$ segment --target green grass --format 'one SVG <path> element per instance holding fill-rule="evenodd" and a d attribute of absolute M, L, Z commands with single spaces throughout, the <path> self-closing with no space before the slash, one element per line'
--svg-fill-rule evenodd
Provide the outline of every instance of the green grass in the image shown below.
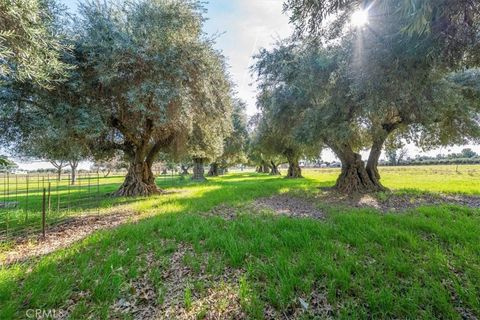
<path fill-rule="evenodd" d="M 270 305 L 280 312 L 286 312 L 302 298 L 308 303 L 312 292 L 325 297 L 337 318 L 433 318 L 460 319 L 459 309 L 480 317 L 480 210 L 449 206 L 420 208 L 400 214 L 382 214 L 373 210 L 329 208 L 327 220 L 296 219 L 252 212 L 246 204 L 258 197 L 285 192 L 314 193 L 317 187 L 331 185 L 337 176 L 333 170 L 306 172 L 307 179 L 291 180 L 254 174 L 237 174 L 214 179 L 201 185 L 187 181 L 170 188 L 174 193 L 127 204 L 132 210 L 154 213 L 152 217 L 135 224 L 126 225 L 114 230 L 98 232 L 71 247 L 27 263 L 0 267 L 0 319 L 24 318 L 27 309 L 62 309 L 69 298 L 78 301 L 71 317 L 75 319 L 113 317 L 111 305 L 124 294 L 125 285 L 145 272 L 147 253 L 153 253 L 159 265 L 146 271 L 156 289 L 161 292 L 163 284 L 159 272 L 168 266 L 168 259 L 175 250 L 175 243 L 187 243 L 193 246 L 195 254 L 186 261 L 195 271 L 208 255 L 209 273 L 220 273 L 225 266 L 245 270 L 238 284 L 242 307 L 251 318 L 261 318 L 265 305 Z M 455 175 L 434 173 L 432 167 L 414 168 L 384 168 L 383 182 L 392 189 L 415 189 L 419 192 L 438 191 L 458 193 L 478 194 L 479 175 L 460 174 L 467 185 L 458 185 Z M 240 215 L 232 220 L 199 214 L 223 203 L 238 207 Z M 179 303 L 191 307 L 199 285 L 188 286 Z M 164 239 L 172 240 L 171 245 L 165 245 Z"/>
<path fill-rule="evenodd" d="M 380 167 L 381 181 L 385 186 L 394 190 L 407 190 L 425 192 L 459 193 L 475 195 L 480 195 L 480 165 L 444 165 L 437 166 L 416 166 L 394 167 Z M 306 170 L 306 176 L 322 181 L 326 180 L 333 184 L 338 176 L 340 169 L 318 169 L 314 170 Z"/>
<path fill-rule="evenodd" d="M 111 193 L 115 192 L 124 180 L 124 176 L 114 175 L 107 177 L 98 176 L 94 173 L 87 176 L 79 176 L 75 185 L 70 185 L 68 176 L 62 176 L 62 180 L 57 180 L 56 176 L 28 175 L 12 175 L 8 177 L 3 174 L 0 178 L 0 204 L 15 202 L 17 206 L 10 208 L 0 208 L 0 235 L 11 236 L 16 236 L 40 231 L 42 219 L 43 189 L 46 189 L 46 211 L 47 225 L 56 223 L 68 217 L 90 214 L 98 214 L 107 213 L 112 207 L 133 201 L 129 199 L 112 198 Z M 180 182 L 180 177 L 176 175 L 158 176 L 157 181 L 158 185 L 175 185 Z M 50 196 L 48 199 L 48 190 L 50 190 Z M 142 199 L 134 199 L 138 201 Z"/>

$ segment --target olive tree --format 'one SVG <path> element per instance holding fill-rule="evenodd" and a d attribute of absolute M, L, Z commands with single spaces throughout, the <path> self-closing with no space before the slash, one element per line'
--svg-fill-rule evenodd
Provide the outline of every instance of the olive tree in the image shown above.
<path fill-rule="evenodd" d="M 288 81 L 299 70 L 291 69 L 298 67 L 292 62 L 295 58 L 292 44 L 281 42 L 270 52 L 263 49 L 257 57 L 257 61 L 253 68 L 258 76 L 258 83 L 260 92 L 257 101 L 257 105 L 261 113 L 258 121 L 256 138 L 261 150 L 272 158 L 276 156 L 281 156 L 288 162 L 289 166 L 286 178 L 302 178 L 299 162 L 301 158 L 312 155 L 319 155 L 322 142 L 306 141 L 298 138 L 299 132 L 298 130 L 303 121 L 298 107 L 309 102 L 309 98 L 306 94 L 307 87 L 292 85 Z M 272 167 L 277 171 L 277 166 L 272 161 Z"/>
<path fill-rule="evenodd" d="M 465 13 L 464 9 L 472 5 L 477 10 L 479 5 L 465 2 L 463 7 L 445 2 L 428 3 L 438 11 L 427 19 L 423 29 L 412 24 L 425 19 L 418 20 L 416 14 L 424 15 L 423 8 L 417 10 L 397 1 L 379 1 L 364 9 L 371 17 L 371 22 L 362 28 L 353 28 L 350 24 L 350 16 L 362 6 L 360 1 L 336 1 L 328 2 L 287 0 L 285 8 L 290 12 L 299 32 L 293 44 L 280 46 L 270 53 L 274 66 L 267 73 L 266 79 L 294 90 L 301 88 L 306 99 L 294 103 L 297 109 L 296 118 L 304 117 L 299 137 L 320 140 L 334 151 L 342 162 L 342 171 L 335 188 L 346 193 L 384 190 L 377 167 L 379 158 L 386 139 L 397 130 L 407 132 L 409 137 L 418 144 L 427 143 L 431 145 L 446 144 L 478 137 L 478 104 L 450 79 L 451 72 L 461 65 L 474 64 L 478 45 L 475 39 L 478 32 L 478 13 Z M 461 18 L 468 22 L 453 30 L 437 28 L 448 25 L 458 25 Z M 370 154 L 365 164 L 358 152 L 363 149 L 370 149 Z M 458 42 L 450 41 L 454 30 L 462 30 Z M 416 15 L 406 14 L 403 10 L 414 10 Z M 298 37 L 307 34 L 306 38 Z"/>
<path fill-rule="evenodd" d="M 217 176 L 221 173 L 225 173 L 228 167 L 241 163 L 246 163 L 246 158 L 248 143 L 247 118 L 246 111 L 246 106 L 244 102 L 239 99 L 235 99 L 233 102 L 233 110 L 231 116 L 231 124 L 232 130 L 229 135 L 224 138 L 223 145 L 223 151 L 221 155 L 214 159 L 210 166 L 208 174 L 210 176 Z"/>
<path fill-rule="evenodd" d="M 81 5 L 75 49 L 79 79 L 78 91 L 82 96 L 82 104 L 88 106 L 88 113 L 100 123 L 94 149 L 109 150 L 122 150 L 130 162 L 128 173 L 123 184 L 117 192 L 117 196 L 151 195 L 159 192 L 151 168 L 160 151 L 185 149 L 186 144 L 197 147 L 200 142 L 208 143 L 218 138 L 218 123 L 229 109 L 229 87 L 222 56 L 212 48 L 212 41 L 202 33 L 203 9 L 198 1 L 145 1 L 119 3 L 111 1 L 106 3 L 92 2 Z M 196 157 L 204 157 L 210 154 L 206 152 Z"/>
<path fill-rule="evenodd" d="M 296 99 L 286 100 L 284 109 L 263 110 L 266 120 L 285 117 L 285 122 L 280 128 L 288 127 L 297 142 L 321 143 L 332 149 L 342 162 L 342 171 L 336 184 L 338 190 L 347 193 L 385 190 L 381 183 L 377 165 L 385 140 L 399 129 L 417 144 L 443 145 L 478 139 L 478 115 L 479 109 L 478 98 L 470 90 L 455 83 L 450 73 L 438 72 L 432 67 L 419 68 L 391 67 L 382 64 L 383 60 L 393 56 L 382 53 L 372 66 L 368 65 L 358 66 L 355 57 L 355 37 L 347 36 L 337 43 L 326 47 L 315 40 L 308 40 L 279 43 L 272 51 L 263 52 L 257 67 L 261 74 L 260 82 L 263 87 L 283 93 L 269 105 L 282 105 L 278 102 L 295 93 Z M 363 149 L 370 150 L 367 163 L 363 161 L 359 152 Z M 390 72 L 382 72 L 383 67 Z"/>

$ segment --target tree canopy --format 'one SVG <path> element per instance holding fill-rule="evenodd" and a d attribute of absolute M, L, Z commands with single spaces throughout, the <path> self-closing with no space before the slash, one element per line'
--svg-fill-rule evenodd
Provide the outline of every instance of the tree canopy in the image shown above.
<path fill-rule="evenodd" d="M 58 11 L 63 10 L 54 1 L 46 0 L 1 0 L 0 5 L 0 85 L 5 85 L 13 81 L 28 82 L 45 87 L 51 87 L 66 77 L 69 66 L 61 58 L 63 51 L 69 49 L 55 30 L 59 27 L 57 23 Z"/>
<path fill-rule="evenodd" d="M 412 16 L 399 13 L 399 2 L 387 1 L 373 2 L 367 9 L 372 21 L 363 28 L 351 26 L 350 16 L 361 7 L 358 1 L 337 2 L 299 1 L 287 1 L 286 10 L 291 10 L 293 20 L 301 32 L 296 37 L 281 42 L 273 49 L 260 55 L 255 68 L 259 71 L 261 92 L 258 99 L 260 105 L 265 98 L 265 88 L 274 88 L 283 94 L 282 98 L 297 94 L 286 105 L 293 110 L 290 114 L 281 109 L 282 99 L 276 97 L 269 102 L 287 121 L 297 143 L 323 144 L 332 149 L 342 162 L 342 172 L 336 184 L 337 189 L 346 193 L 384 190 L 377 167 L 384 144 L 388 137 L 398 131 L 402 132 L 404 138 L 423 146 L 437 146 L 476 140 L 479 136 L 479 99 L 472 90 L 456 83 L 453 79 L 464 78 L 456 68 L 473 64 L 476 59 L 464 59 L 472 54 L 476 44 L 475 39 L 467 37 L 455 48 L 451 47 L 452 43 L 437 35 L 442 32 L 408 31 Z M 458 6 L 442 7 L 444 14 L 458 15 Z M 370 149 L 368 160 L 364 163 L 359 153 L 363 149 Z M 262 110 L 265 118 L 274 119 L 276 115 L 267 110 Z M 476 33 L 477 21 L 464 31 Z M 479 15 L 472 15 L 476 20 Z M 431 28 L 436 27 L 432 21 Z"/>
<path fill-rule="evenodd" d="M 142 0 L 133 2 L 127 1 L 86 2 L 79 5 L 79 17 L 72 21 L 72 28 L 64 28 L 64 37 L 72 49 L 62 55 L 63 61 L 74 67 L 66 82 L 51 89 L 39 88 L 28 91 L 20 85 L 13 88 L 9 100 L 10 104 L 1 116 L 12 125 L 5 129 L 12 141 L 24 140 L 33 131 L 30 123 L 41 124 L 43 117 L 63 118 L 58 115 L 76 115 L 67 125 L 74 129 L 74 135 L 89 147 L 92 154 L 97 158 L 112 156 L 116 151 L 121 150 L 130 162 L 129 172 L 117 195 L 147 195 L 159 192 L 155 184 L 151 166 L 161 151 L 179 155 L 188 151 L 200 157 L 214 157 L 222 153 L 223 138 L 230 133 L 231 104 L 231 85 L 227 73 L 223 56 L 213 48 L 213 40 L 203 33 L 204 9 L 199 1 Z M 17 99 L 26 95 L 29 99 Z"/>

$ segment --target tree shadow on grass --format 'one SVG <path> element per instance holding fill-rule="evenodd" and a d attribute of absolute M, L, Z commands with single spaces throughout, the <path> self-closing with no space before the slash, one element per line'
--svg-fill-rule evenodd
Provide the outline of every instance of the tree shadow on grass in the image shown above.
<path fill-rule="evenodd" d="M 435 297 L 441 289 L 436 287 L 436 268 L 451 274 L 443 265 L 430 262 L 412 270 L 401 261 L 435 261 L 434 257 L 445 244 L 442 239 L 454 239 L 457 243 L 461 238 L 450 236 L 449 232 L 455 235 L 461 230 L 468 235 L 469 247 L 479 242 L 478 223 L 470 222 L 466 214 L 457 216 L 465 225 L 447 224 L 450 213 L 447 209 L 436 218 L 427 216 L 417 221 L 408 215 L 405 222 L 395 217 L 385 218 L 367 211 L 361 214 L 336 216 L 334 220 L 326 223 L 309 220 L 251 215 L 241 215 L 237 220 L 227 221 L 219 217 L 206 217 L 195 213 L 207 211 L 223 203 L 238 204 L 279 193 L 302 189 L 307 190 L 318 186 L 319 181 L 311 179 L 288 180 L 284 179 L 259 178 L 255 176 L 239 182 L 232 179 L 214 179 L 203 184 L 187 184 L 186 188 L 191 189 L 191 193 L 155 197 L 148 199 L 158 212 L 156 216 L 141 221 L 137 224 L 122 226 L 114 230 L 98 232 L 79 243 L 27 264 L 0 269 L 0 318 L 23 318 L 27 309 L 67 308 L 67 300 L 77 304 L 77 317 L 88 316 L 108 317 L 109 306 L 123 294 L 122 287 L 144 270 L 145 254 L 154 251 L 156 259 L 167 259 L 172 252 L 164 247 L 162 239 L 193 243 L 195 250 L 218 253 L 220 258 L 214 263 L 225 263 L 234 268 L 249 269 L 248 281 L 265 279 L 257 289 L 265 293 L 261 300 L 267 300 L 279 309 L 289 307 L 294 293 L 306 294 L 317 285 L 325 286 L 323 294 L 332 293 L 334 299 L 352 299 L 348 294 L 353 291 L 361 303 L 351 305 L 361 312 L 363 308 L 371 308 L 378 312 L 388 309 L 392 316 L 407 317 L 416 315 L 415 310 L 434 310 L 431 312 L 452 312 L 451 308 L 435 304 Z M 391 278 L 390 270 L 401 272 L 408 289 L 418 282 L 431 290 L 405 292 L 401 285 L 391 288 L 385 285 L 384 290 L 391 290 L 392 295 L 400 292 L 398 304 L 386 305 L 366 303 L 371 299 L 379 301 L 374 289 Z M 412 233 L 416 229 L 440 234 L 439 246 L 426 245 L 422 237 Z M 386 247 L 391 254 L 388 259 L 379 263 L 363 263 L 365 253 L 380 257 Z M 413 296 L 422 294 L 428 306 L 410 306 Z M 262 307 L 257 291 L 252 297 Z M 314 279 L 323 279 L 324 283 L 315 284 Z M 357 288 L 366 288 L 364 293 Z M 414 253 L 422 256 L 409 256 Z"/>
<path fill-rule="evenodd" d="M 177 195 L 159 195 L 145 200 L 154 204 L 159 213 L 156 217 L 148 218 L 135 226 L 122 226 L 115 230 L 98 232 L 70 248 L 58 251 L 40 259 L 41 262 L 31 261 L 22 265 L 6 267 L 0 273 L 0 278 L 5 279 L 0 284 L 1 310 L 0 314 L 1 318 L 23 317 L 25 311 L 32 308 L 60 307 L 74 293 L 84 289 L 88 290 L 92 282 L 101 283 L 98 288 L 93 288 L 94 299 L 104 299 L 109 301 L 118 294 L 118 286 L 122 281 L 126 281 L 125 275 L 109 276 L 105 273 L 110 267 L 135 264 L 136 255 L 129 254 L 122 258 L 117 257 L 116 249 L 122 241 L 129 242 L 136 238 L 140 243 L 156 239 L 151 237 L 156 231 L 152 228 L 157 220 L 189 213 L 207 211 L 220 204 L 227 202 L 231 204 L 252 200 L 259 196 L 266 196 L 297 187 L 307 187 L 311 182 L 305 179 L 299 180 L 267 179 L 260 180 L 246 179 L 242 182 L 229 182 L 218 180 L 213 180 L 202 184 L 194 183 L 189 183 L 184 187 L 194 189 L 204 185 L 207 189 L 199 198 L 195 194 Z M 130 249 L 133 253 L 141 248 Z M 25 269 L 31 269 L 31 272 L 25 273 Z M 143 199 L 133 199 L 129 201 L 139 201 Z M 20 281 L 24 287 L 20 289 Z M 52 288 L 57 290 L 52 294 Z M 78 279 L 82 279 L 79 285 Z M 86 269 L 90 270 L 84 274 Z"/>

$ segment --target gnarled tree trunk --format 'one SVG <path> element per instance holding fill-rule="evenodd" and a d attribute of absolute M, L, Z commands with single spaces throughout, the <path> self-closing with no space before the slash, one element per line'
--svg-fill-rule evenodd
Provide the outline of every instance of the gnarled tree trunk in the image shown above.
<path fill-rule="evenodd" d="M 270 168 L 266 163 L 264 166 L 263 164 L 263 170 L 262 168 L 263 173 L 270 173 Z"/>
<path fill-rule="evenodd" d="M 270 175 L 281 175 L 281 174 L 278 168 L 278 166 L 272 159 L 271 164 L 271 170 Z"/>
<path fill-rule="evenodd" d="M 362 161 L 360 154 L 354 152 L 349 145 L 343 145 L 331 147 L 340 159 L 342 163 L 341 173 L 336 183 L 335 188 L 340 192 L 348 194 L 355 193 L 365 193 L 381 191 L 386 189 L 380 184 L 379 179 L 372 179 L 366 169 L 364 161 Z"/>
<path fill-rule="evenodd" d="M 199 181 L 205 181 L 206 179 L 204 175 L 204 159 L 200 158 L 194 158 L 193 161 L 193 173 L 192 180 Z"/>
<path fill-rule="evenodd" d="M 189 171 L 190 166 L 182 165 L 181 164 L 182 175 L 189 175 L 188 169 Z"/>
<path fill-rule="evenodd" d="M 261 171 L 259 172 L 264 173 L 270 173 L 270 168 L 269 164 L 265 161 L 262 160 L 261 167 Z"/>
<path fill-rule="evenodd" d="M 219 167 L 218 163 L 214 162 L 210 164 L 209 173 L 208 171 L 208 176 L 218 176 L 219 174 Z"/>
<path fill-rule="evenodd" d="M 155 177 L 151 169 L 151 164 L 147 161 L 131 161 L 125 180 L 119 190 L 115 192 L 114 196 L 149 196 L 155 194 L 160 194 L 162 190 L 160 190 L 155 183 Z"/>
<path fill-rule="evenodd" d="M 379 139 L 375 139 L 372 146 L 366 166 L 366 171 L 370 179 L 376 184 L 381 186 L 380 179 L 380 175 L 378 169 L 378 165 L 379 159 L 381 155 L 382 150 L 385 139 L 381 138 Z"/>
<path fill-rule="evenodd" d="M 377 131 L 374 137 L 372 146 L 366 166 L 367 173 L 372 181 L 381 186 L 380 179 L 380 175 L 378 169 L 378 164 L 384 144 L 390 134 L 398 127 L 399 123 L 395 122 L 397 123 L 383 124 L 381 129 Z M 385 188 L 382 186 L 383 189 L 387 189 Z"/>
<path fill-rule="evenodd" d="M 298 157 L 292 156 L 290 156 L 286 158 L 288 159 L 289 165 L 288 172 L 286 178 L 303 178 L 302 174 L 301 173 L 301 169 L 299 165 L 299 161 Z"/>
<path fill-rule="evenodd" d="M 286 178 L 303 178 L 300 167 L 298 161 L 293 161 L 295 162 L 289 162 L 289 166 L 288 171 Z"/>

